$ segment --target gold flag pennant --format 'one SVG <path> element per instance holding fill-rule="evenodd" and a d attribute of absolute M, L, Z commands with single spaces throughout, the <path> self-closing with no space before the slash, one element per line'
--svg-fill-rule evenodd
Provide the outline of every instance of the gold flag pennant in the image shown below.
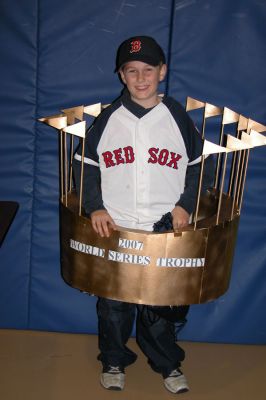
<path fill-rule="evenodd" d="M 230 109 L 226 107 L 224 107 L 223 118 L 222 122 L 223 124 L 227 124 L 234 123 L 239 121 L 239 114 Z"/>
<path fill-rule="evenodd" d="M 89 106 L 84 106 L 84 113 L 85 113 L 92 116 L 97 117 L 101 112 L 102 108 L 101 103 L 95 103 L 97 104 L 87 105 Z"/>
<path fill-rule="evenodd" d="M 226 143 L 227 148 L 231 149 L 232 151 L 236 151 L 248 149 L 253 147 L 252 145 L 248 143 L 236 138 L 233 136 L 229 134 L 227 136 L 227 145 Z"/>
<path fill-rule="evenodd" d="M 247 144 L 251 145 L 249 146 L 252 147 L 253 147 L 253 144 L 252 139 L 250 135 L 243 131 L 241 134 L 241 140 Z"/>
<path fill-rule="evenodd" d="M 248 125 L 247 129 L 250 130 L 252 129 L 258 132 L 266 132 L 266 126 L 259 123 L 251 119 L 248 120 Z"/>
<path fill-rule="evenodd" d="M 77 119 L 81 121 L 83 120 L 83 114 L 84 106 L 82 105 L 74 107 L 73 107 L 61 110 L 67 115 L 68 119 L 68 123 L 71 125 L 75 123 L 75 119 Z"/>
<path fill-rule="evenodd" d="M 205 103 L 203 102 L 190 97 L 187 97 L 186 107 L 186 111 L 189 111 L 197 109 L 203 108 L 205 107 Z"/>
<path fill-rule="evenodd" d="M 222 114 L 223 113 L 223 109 L 214 105 L 207 103 L 206 102 L 204 114 L 206 118 L 211 117 L 218 116 Z"/>
<path fill-rule="evenodd" d="M 37 119 L 39 120 L 39 121 L 44 123 L 59 130 L 60 130 L 66 127 L 67 125 L 67 116 L 63 114 L 59 114 L 57 115 L 49 116 Z"/>
<path fill-rule="evenodd" d="M 248 118 L 245 117 L 241 115 L 240 114 L 239 118 L 237 130 L 239 131 L 246 130 L 248 126 L 248 120 L 249 122 Z"/>
<path fill-rule="evenodd" d="M 266 145 L 266 137 L 260 133 L 254 130 L 251 130 L 249 135 L 251 139 L 252 143 L 254 147 Z"/>
<path fill-rule="evenodd" d="M 86 132 L 86 123 L 87 122 L 83 121 L 66 127 L 63 130 L 64 132 L 69 133 L 73 135 L 78 136 L 82 138 L 85 138 Z"/>
<path fill-rule="evenodd" d="M 231 151 L 226 148 L 222 146 L 215 144 L 207 140 L 204 140 L 204 143 L 202 155 L 207 155 L 219 153 L 225 153 Z"/>

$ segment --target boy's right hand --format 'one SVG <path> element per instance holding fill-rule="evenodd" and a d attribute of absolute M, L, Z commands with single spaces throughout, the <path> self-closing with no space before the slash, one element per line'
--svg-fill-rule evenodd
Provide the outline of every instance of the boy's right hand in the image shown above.
<path fill-rule="evenodd" d="M 91 220 L 94 231 L 102 237 L 109 237 L 110 235 L 110 229 L 116 230 L 116 226 L 115 223 L 109 214 L 106 210 L 98 210 L 91 213 Z"/>

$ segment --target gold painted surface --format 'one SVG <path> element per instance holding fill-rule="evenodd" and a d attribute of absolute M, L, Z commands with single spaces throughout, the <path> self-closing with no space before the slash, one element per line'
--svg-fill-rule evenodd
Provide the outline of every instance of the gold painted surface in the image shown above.
<path fill-rule="evenodd" d="M 239 131 L 246 130 L 248 126 L 248 118 L 247 118 L 242 115 L 240 115 L 239 118 L 237 130 Z"/>
<path fill-rule="evenodd" d="M 84 113 L 92 116 L 96 117 L 100 114 L 102 110 L 102 106 L 101 103 L 95 103 L 97 104 L 89 105 L 84 107 Z"/>
<path fill-rule="evenodd" d="M 236 138 L 231 135 L 228 134 L 227 137 L 227 142 L 226 144 L 227 148 L 231 150 L 232 151 L 237 151 L 247 149 L 252 147 L 251 145 L 247 143 L 242 140 L 240 140 Z"/>
<path fill-rule="evenodd" d="M 251 130 L 250 133 L 251 140 L 252 144 L 254 147 L 266 145 L 266 137 L 260 133 L 254 130 Z"/>
<path fill-rule="evenodd" d="M 204 140 L 203 151 L 202 150 L 202 155 L 207 155 L 221 153 L 225 152 L 224 153 L 228 151 L 229 150 L 222 146 L 220 146 L 211 142 L 207 140 Z"/>
<path fill-rule="evenodd" d="M 239 221 L 239 217 L 237 215 L 231 222 L 227 221 L 216 226 L 210 228 L 206 253 L 206 257 L 208 261 L 208 267 L 204 269 L 201 294 L 199 303 L 203 303 L 215 299 L 225 293 L 229 287 L 231 272 L 231 267 L 233 259 Z"/>
<path fill-rule="evenodd" d="M 223 117 L 222 122 L 223 124 L 227 124 L 234 123 L 239 121 L 239 114 L 230 109 L 226 107 L 224 107 Z"/>
<path fill-rule="evenodd" d="M 251 148 L 253 147 L 252 140 L 251 136 L 247 133 L 245 132 L 241 132 L 241 140 Z"/>
<path fill-rule="evenodd" d="M 60 130 L 66 127 L 67 125 L 67 116 L 63 114 L 59 114 L 57 115 L 49 116 L 37 119 L 39 120 L 39 121 L 44 123 L 59 130 Z"/>
<path fill-rule="evenodd" d="M 252 129 L 260 133 L 262 132 L 266 132 L 266 126 L 259 123 L 251 119 L 249 119 L 248 122 L 248 128 L 247 126 L 248 131 Z"/>
<path fill-rule="evenodd" d="M 196 110 L 197 109 L 204 108 L 206 103 L 195 99 L 190 97 L 187 97 L 186 106 L 186 111 Z"/>
<path fill-rule="evenodd" d="M 83 119 L 84 106 L 82 105 L 74 107 L 73 107 L 61 110 L 67 115 L 68 119 L 68 123 L 71 125 L 75 123 L 75 119 L 82 121 Z"/>
<path fill-rule="evenodd" d="M 223 109 L 214 105 L 210 104 L 211 103 L 206 103 L 205 108 L 204 114 L 206 118 L 217 116 L 221 115 L 223 113 Z"/>
<path fill-rule="evenodd" d="M 68 127 L 63 128 L 63 131 L 70 134 L 81 137 L 81 138 L 85 138 L 86 132 L 86 123 L 85 121 L 81 121 L 81 122 L 72 125 L 66 126 Z"/>
<path fill-rule="evenodd" d="M 217 235 L 212 241 L 212 249 L 211 254 L 216 253 L 216 260 L 221 251 L 218 277 L 223 274 L 223 286 L 217 285 L 217 296 L 214 291 L 209 277 L 213 275 L 217 278 L 213 271 L 209 271 L 209 265 L 213 266 L 209 259 L 209 249 L 210 233 L 218 231 L 213 225 L 214 221 L 212 216 L 200 221 L 199 228 L 195 232 L 191 226 L 185 231 L 176 234 L 172 232 L 160 234 L 151 232 L 122 230 L 113 232 L 110 238 L 102 238 L 95 234 L 91 226 L 90 220 L 82 216 L 78 216 L 76 210 L 78 201 L 73 193 L 69 197 L 69 207 L 61 206 L 61 248 L 62 274 L 65 281 L 73 287 L 99 296 L 136 303 L 156 305 L 192 304 L 210 300 L 221 295 L 221 291 L 228 286 L 229 282 L 232 257 L 224 257 L 224 243 L 217 240 Z M 143 260 L 150 256 L 150 264 L 144 265 L 108 260 L 109 251 L 124 254 L 129 254 Z M 177 264 L 191 262 L 190 259 L 206 259 L 203 267 L 200 261 L 198 266 L 157 266 L 158 259 L 178 260 Z M 80 244 L 80 251 L 88 246 L 93 246 L 95 252 L 105 252 L 104 257 L 87 254 L 70 247 L 70 239 Z M 142 249 L 126 249 L 119 246 L 119 239 L 123 241 L 130 241 L 143 243 Z M 205 200 L 205 207 L 215 209 L 217 202 L 215 196 L 210 194 Z M 225 219 L 225 206 L 220 218 Z M 229 235 L 225 231 L 223 234 L 225 238 Z M 204 215 L 204 206 L 201 207 Z M 211 288 L 205 287 L 207 283 Z"/>

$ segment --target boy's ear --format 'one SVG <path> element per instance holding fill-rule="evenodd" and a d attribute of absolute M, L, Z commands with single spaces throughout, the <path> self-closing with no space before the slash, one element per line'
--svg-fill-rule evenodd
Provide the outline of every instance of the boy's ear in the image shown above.
<path fill-rule="evenodd" d="M 126 83 L 124 75 L 123 70 L 120 68 L 119 72 L 118 70 L 120 77 L 120 78 L 125 85 Z"/>
<path fill-rule="evenodd" d="M 167 71 L 167 66 L 166 64 L 162 64 L 160 68 L 159 79 L 160 82 L 163 81 L 166 75 Z"/>

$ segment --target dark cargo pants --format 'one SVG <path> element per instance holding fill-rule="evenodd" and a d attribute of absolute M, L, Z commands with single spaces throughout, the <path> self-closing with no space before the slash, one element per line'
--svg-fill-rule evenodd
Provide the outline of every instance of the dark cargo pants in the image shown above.
<path fill-rule="evenodd" d="M 180 330 L 185 323 L 185 319 L 175 324 L 154 314 L 152 310 L 144 306 L 101 298 L 99 298 L 97 305 L 97 309 L 99 325 L 99 345 L 100 353 L 98 358 L 104 366 L 112 365 L 124 368 L 133 363 L 137 357 L 135 353 L 126 346 L 128 340 L 131 334 L 135 318 L 135 313 L 137 308 L 136 333 L 136 340 L 143 353 L 147 356 L 148 362 L 155 371 L 161 373 L 165 378 L 174 369 L 179 367 L 185 356 L 184 350 L 176 343 L 176 330 Z"/>

